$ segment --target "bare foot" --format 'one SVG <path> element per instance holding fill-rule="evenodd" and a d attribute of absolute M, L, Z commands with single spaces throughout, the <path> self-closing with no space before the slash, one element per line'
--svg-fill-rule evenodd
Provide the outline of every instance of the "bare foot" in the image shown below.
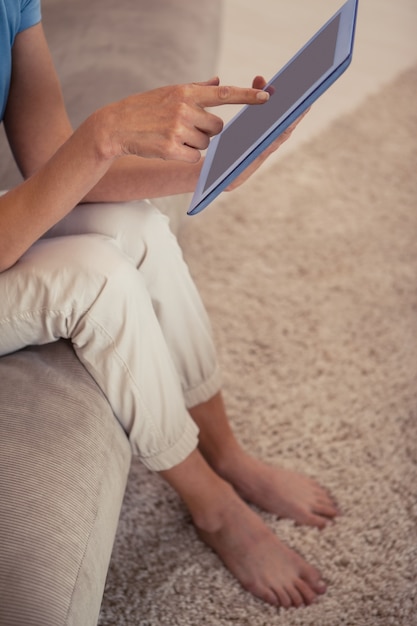
<path fill-rule="evenodd" d="M 232 486 L 211 469 L 198 450 L 194 450 L 186 459 L 170 469 L 161 471 L 161 475 L 178 493 L 188 508 L 201 538 L 217 553 L 226 566 L 245 588 L 254 595 L 275 606 L 289 607 L 312 603 L 326 588 L 318 571 L 278 539 L 273 533 L 236 493 Z"/>
<path fill-rule="evenodd" d="M 292 519 L 299 524 L 305 524 L 322 528 L 340 513 L 330 494 L 312 479 L 301 474 L 266 464 L 247 454 L 238 443 L 230 427 L 221 393 L 219 392 L 208 401 L 190 409 L 190 413 L 200 429 L 199 440 L 199 449 L 215 472 L 232 485 L 243 498 L 264 510 L 275 514 L 280 517 L 286 517 Z"/>
<path fill-rule="evenodd" d="M 218 555 L 230 571 L 238 580 L 245 589 L 257 597 L 272 605 L 287 608 L 308 605 L 314 602 L 320 594 L 325 593 L 326 587 L 317 569 L 307 563 L 302 557 L 282 543 L 254 512 L 234 493 L 230 498 L 227 506 L 222 515 L 222 522 L 219 528 L 210 532 L 197 528 L 199 535 Z"/>
<path fill-rule="evenodd" d="M 250 456 L 240 450 L 234 457 L 228 457 L 227 466 L 218 469 L 221 476 L 232 484 L 243 498 L 264 510 L 275 514 L 280 517 L 290 518 L 299 524 L 303 524 L 323 528 L 340 513 L 331 495 L 314 480 L 302 474 L 264 463 Z"/>

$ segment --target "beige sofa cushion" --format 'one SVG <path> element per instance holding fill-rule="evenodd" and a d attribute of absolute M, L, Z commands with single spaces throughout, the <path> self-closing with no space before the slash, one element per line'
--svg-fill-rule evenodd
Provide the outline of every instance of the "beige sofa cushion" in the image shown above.
<path fill-rule="evenodd" d="M 54 344 L 26 349 L 0 359 L 0 599 L 0 624 L 16 626 L 72 624 L 78 626 L 96 623 L 113 542 L 131 459 L 130 447 L 126 436 L 96 384 L 75 356 L 69 343 L 61 341 Z"/>

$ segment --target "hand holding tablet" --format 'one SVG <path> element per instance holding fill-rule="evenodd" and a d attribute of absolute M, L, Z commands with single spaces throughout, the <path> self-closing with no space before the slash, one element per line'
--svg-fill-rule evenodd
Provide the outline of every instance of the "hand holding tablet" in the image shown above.
<path fill-rule="evenodd" d="M 272 79 L 264 88 L 270 95 L 269 100 L 260 106 L 247 105 L 211 140 L 188 213 L 190 215 L 198 213 L 236 179 L 240 174 L 299 118 L 323 92 L 327 90 L 348 67 L 352 57 L 358 0 L 348 0 L 341 8 Z"/>

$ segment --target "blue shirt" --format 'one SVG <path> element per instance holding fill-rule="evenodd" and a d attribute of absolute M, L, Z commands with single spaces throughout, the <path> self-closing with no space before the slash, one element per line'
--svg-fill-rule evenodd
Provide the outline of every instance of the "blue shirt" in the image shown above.
<path fill-rule="evenodd" d="M 11 70 L 11 51 L 16 35 L 20 32 L 41 21 L 41 17 L 40 0 L 0 0 L 0 120 L 4 119 L 3 118 L 8 96 L 10 86 Z"/>

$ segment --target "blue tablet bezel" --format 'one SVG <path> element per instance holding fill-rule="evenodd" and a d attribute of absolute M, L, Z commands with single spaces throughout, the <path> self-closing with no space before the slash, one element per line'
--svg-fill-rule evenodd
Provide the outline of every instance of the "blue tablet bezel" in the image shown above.
<path fill-rule="evenodd" d="M 358 0 L 348 0 L 272 79 L 268 83 L 265 89 L 283 72 L 324 29 L 340 14 L 340 19 L 334 60 L 332 66 L 309 89 L 298 101 L 294 102 L 291 108 L 270 128 L 244 153 L 207 189 L 203 192 L 206 179 L 211 167 L 222 132 L 211 140 L 194 194 L 187 215 L 195 215 L 205 208 L 280 135 L 325 91 L 330 87 L 348 67 L 351 62 L 358 4 Z M 248 108 L 244 106 L 241 111 L 225 126 L 224 131 Z"/>

